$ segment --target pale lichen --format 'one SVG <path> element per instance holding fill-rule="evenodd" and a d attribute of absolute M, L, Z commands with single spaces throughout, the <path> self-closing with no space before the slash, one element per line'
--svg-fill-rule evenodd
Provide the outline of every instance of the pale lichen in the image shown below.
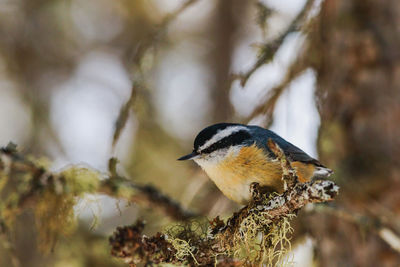
<path fill-rule="evenodd" d="M 39 244 L 42 251 L 47 251 L 54 246 L 59 235 L 66 236 L 72 233 L 75 228 L 75 218 L 73 210 L 73 206 L 75 205 L 75 201 L 74 197 L 64 194 L 58 195 L 46 190 L 41 196 L 36 203 L 34 211 L 36 223 L 39 235 Z"/>
<path fill-rule="evenodd" d="M 195 257 L 193 253 L 196 248 L 196 247 L 190 245 L 190 239 L 189 242 L 185 240 L 177 238 L 166 239 L 172 244 L 176 251 L 176 255 L 175 253 L 176 258 L 183 261 L 189 256 L 191 256 L 195 263 L 198 265 L 197 259 Z"/>
<path fill-rule="evenodd" d="M 75 167 L 71 167 L 52 177 L 52 186 L 47 187 L 37 199 L 35 209 L 35 218 L 39 234 L 39 243 L 41 248 L 46 251 L 53 246 L 60 235 L 67 236 L 72 233 L 76 225 L 76 220 L 73 208 L 77 201 L 77 197 L 81 197 L 86 193 L 95 193 L 100 183 L 100 176 L 99 172 L 87 168 Z"/>
<path fill-rule="evenodd" d="M 65 189 L 75 195 L 79 195 L 83 193 L 95 193 L 100 185 L 100 180 L 101 174 L 97 171 L 89 168 L 83 167 L 71 167 L 63 171 L 59 174 L 66 179 Z"/>
<path fill-rule="evenodd" d="M 289 235 L 293 230 L 290 225 L 290 220 L 296 215 L 292 214 L 288 214 L 277 221 L 270 217 L 267 210 L 275 208 L 284 203 L 283 197 L 273 197 L 263 200 L 264 205 L 257 205 L 241 222 L 238 229 L 234 234 L 233 239 L 233 246 L 231 249 L 233 256 L 250 265 L 254 263 L 261 266 L 275 266 L 278 261 L 282 266 L 286 266 L 291 263 L 289 260 L 285 261 L 285 256 L 291 249 L 291 247 Z M 256 208 L 260 206 L 260 210 Z"/>

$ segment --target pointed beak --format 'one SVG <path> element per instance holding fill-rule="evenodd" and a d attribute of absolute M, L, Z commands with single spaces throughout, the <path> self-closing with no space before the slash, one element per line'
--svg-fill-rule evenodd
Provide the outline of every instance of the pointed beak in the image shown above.
<path fill-rule="evenodd" d="M 200 155 L 196 152 L 193 152 L 189 154 L 181 157 L 176 160 L 182 161 L 185 160 L 191 160 L 199 156 Z"/>

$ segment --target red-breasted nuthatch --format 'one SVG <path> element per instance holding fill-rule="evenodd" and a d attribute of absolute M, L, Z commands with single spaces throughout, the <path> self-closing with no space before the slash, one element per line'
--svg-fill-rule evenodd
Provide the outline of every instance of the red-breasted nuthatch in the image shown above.
<path fill-rule="evenodd" d="M 244 204 L 250 200 L 250 185 L 256 181 L 259 185 L 273 191 L 283 191 L 282 170 L 281 166 L 276 156 L 269 148 L 267 143 L 270 138 L 284 151 L 285 155 L 295 170 L 300 182 L 305 182 L 315 178 L 328 178 L 333 171 L 325 167 L 317 160 L 311 157 L 299 148 L 288 142 L 273 132 L 262 127 L 230 123 L 219 123 L 208 127 L 202 130 L 195 139 L 193 152 L 178 159 L 179 160 L 193 160 L 200 165 L 221 191 L 229 198 L 237 203 Z"/>

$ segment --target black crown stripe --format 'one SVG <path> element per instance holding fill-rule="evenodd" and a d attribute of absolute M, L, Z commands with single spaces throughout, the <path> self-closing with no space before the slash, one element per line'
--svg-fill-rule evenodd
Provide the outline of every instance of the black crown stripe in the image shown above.
<path fill-rule="evenodd" d="M 199 153 L 204 154 L 202 153 L 208 154 L 217 150 L 230 147 L 231 146 L 242 144 L 245 140 L 249 139 L 252 136 L 245 130 L 240 130 L 228 136 L 223 138 L 210 146 L 204 149 Z"/>
<path fill-rule="evenodd" d="M 217 123 L 219 124 L 212 125 L 205 128 L 198 134 L 194 141 L 194 149 L 197 150 L 202 146 L 216 134 L 221 131 L 229 127 L 236 126 L 243 126 L 243 125 L 232 123 Z"/>

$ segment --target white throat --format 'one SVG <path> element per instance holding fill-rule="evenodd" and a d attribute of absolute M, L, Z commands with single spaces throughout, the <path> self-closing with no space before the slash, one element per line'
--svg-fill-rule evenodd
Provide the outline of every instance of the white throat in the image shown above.
<path fill-rule="evenodd" d="M 200 156 L 193 159 L 195 162 L 205 170 L 206 170 L 211 167 L 215 167 L 229 156 L 235 156 L 239 153 L 242 146 L 232 146 L 231 147 L 217 150 L 205 155 L 200 155 Z"/>

